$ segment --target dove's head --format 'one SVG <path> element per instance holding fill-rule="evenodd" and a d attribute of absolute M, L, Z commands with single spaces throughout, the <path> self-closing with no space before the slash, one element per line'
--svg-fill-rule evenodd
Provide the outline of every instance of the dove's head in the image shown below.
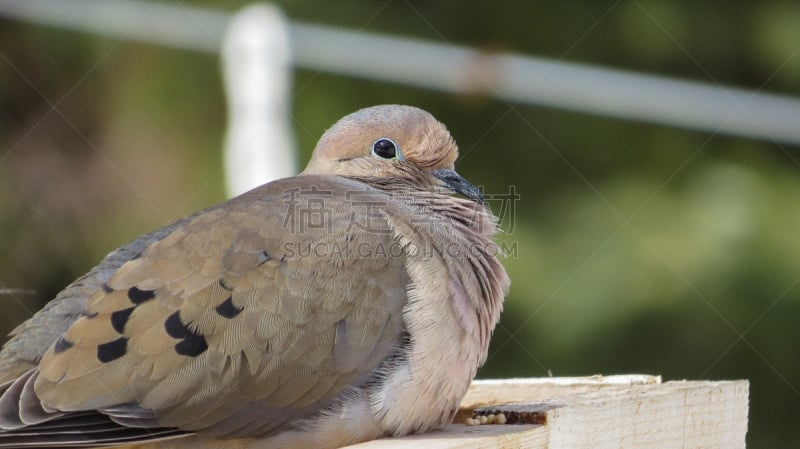
<path fill-rule="evenodd" d="M 458 147 L 445 126 L 426 111 L 415 107 L 398 105 L 381 105 L 363 109 L 346 116 L 340 120 L 324 133 L 316 147 L 304 174 L 331 174 L 385 185 L 391 181 L 413 183 L 420 187 L 433 189 L 444 187 L 459 193 L 475 201 L 482 202 L 483 198 L 479 190 L 459 175 L 453 168 L 458 155 Z"/>

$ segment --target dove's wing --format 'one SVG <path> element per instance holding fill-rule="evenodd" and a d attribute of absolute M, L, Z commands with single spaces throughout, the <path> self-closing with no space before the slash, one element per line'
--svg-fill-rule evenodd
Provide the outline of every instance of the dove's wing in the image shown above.
<path fill-rule="evenodd" d="M 78 418 L 84 410 L 98 410 L 123 426 L 182 429 L 214 436 L 247 436 L 268 433 L 289 421 L 319 411 L 335 397 L 381 373 L 379 367 L 403 342 L 404 327 L 402 315 L 409 281 L 405 264 L 384 214 L 391 205 L 388 196 L 361 184 L 335 177 L 308 176 L 277 181 L 184 220 L 118 268 L 89 299 L 81 317 L 51 346 L 37 367 L 6 386 L 0 402 L 0 413 L 6 428 L 14 427 L 14 415 L 20 425 L 41 422 L 54 428 L 60 420 Z"/>
<path fill-rule="evenodd" d="M 88 297 L 101 287 L 122 264 L 139 254 L 146 247 L 165 236 L 181 223 L 179 222 L 147 234 L 115 250 L 106 256 L 103 261 L 86 274 L 73 282 L 31 317 L 12 331 L 10 340 L 5 344 L 0 352 L 0 384 L 13 380 L 25 372 L 35 367 L 52 343 L 68 329 L 81 315 L 85 309 Z"/>

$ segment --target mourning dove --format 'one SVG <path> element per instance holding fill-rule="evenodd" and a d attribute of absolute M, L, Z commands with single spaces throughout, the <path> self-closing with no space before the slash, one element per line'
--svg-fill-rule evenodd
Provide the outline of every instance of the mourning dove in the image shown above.
<path fill-rule="evenodd" d="M 497 225 L 479 190 L 453 171 L 458 149 L 447 128 L 422 109 L 387 104 L 360 110 L 340 120 L 322 136 L 305 171 L 298 176 L 277 180 L 143 236 L 113 252 L 15 330 L 0 355 L 0 447 L 97 447 L 175 438 L 168 447 L 275 448 L 333 448 L 381 437 L 427 431 L 450 423 L 477 369 L 486 359 L 490 337 L 499 318 L 509 281 L 491 238 Z"/>

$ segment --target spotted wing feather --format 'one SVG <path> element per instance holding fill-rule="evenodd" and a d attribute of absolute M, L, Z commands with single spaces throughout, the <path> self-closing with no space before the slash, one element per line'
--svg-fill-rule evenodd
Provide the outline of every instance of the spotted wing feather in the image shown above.
<path fill-rule="evenodd" d="M 107 415 L 118 424 L 197 431 L 210 436 L 245 436 L 269 433 L 289 421 L 316 413 L 350 386 L 364 382 L 402 340 L 402 314 L 408 281 L 402 257 L 384 253 L 353 253 L 354 248 L 388 247 L 394 243 L 386 220 L 380 220 L 381 207 L 372 210 L 371 226 L 379 226 L 367 233 L 352 220 L 358 204 L 340 195 L 333 197 L 330 192 L 360 190 L 360 200 L 386 205 L 385 195 L 341 178 L 308 176 L 301 185 L 295 179 L 275 182 L 183 221 L 122 265 L 90 295 L 84 312 L 45 353 L 37 368 L 30 372 L 42 413 L 71 414 L 93 409 Z M 303 216 L 303 212 L 317 208 L 323 204 L 320 217 Z"/>

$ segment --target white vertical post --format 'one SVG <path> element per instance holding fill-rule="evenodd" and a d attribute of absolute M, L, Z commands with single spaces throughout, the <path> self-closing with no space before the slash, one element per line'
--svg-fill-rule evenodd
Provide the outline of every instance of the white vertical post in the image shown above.
<path fill-rule="evenodd" d="M 223 43 L 222 54 L 225 86 L 228 102 L 228 127 L 224 151 L 226 186 L 228 196 L 234 196 L 267 182 L 297 173 L 296 154 L 289 121 L 290 112 L 291 61 L 288 23 L 282 12 L 272 5 L 256 4 L 243 9 L 232 18 Z"/>

